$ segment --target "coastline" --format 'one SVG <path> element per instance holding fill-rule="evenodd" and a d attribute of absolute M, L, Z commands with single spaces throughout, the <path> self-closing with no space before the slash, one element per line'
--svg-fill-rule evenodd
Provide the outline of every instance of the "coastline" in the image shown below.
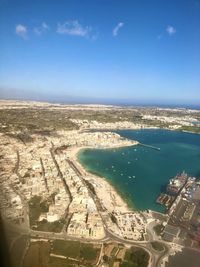
<path fill-rule="evenodd" d="M 143 127 L 139 127 L 141 128 L 136 127 L 132 127 L 128 128 L 124 127 L 125 128 L 121 127 L 107 128 L 89 128 L 81 129 L 81 131 L 86 132 L 100 131 L 105 132 L 103 131 L 107 132 L 109 131 L 114 132 L 118 131 L 135 130 L 133 131 L 140 130 L 157 129 L 173 131 L 189 133 L 194 134 L 200 135 L 200 132 L 198 132 L 187 130 L 183 130 L 178 128 L 176 129 L 165 127 L 149 126 L 145 126 Z"/>
<path fill-rule="evenodd" d="M 88 146 L 83 144 L 68 148 L 71 150 L 70 154 L 73 155 L 73 160 L 77 165 L 79 169 L 81 169 L 85 179 L 89 181 L 92 180 L 92 184 L 98 185 L 105 188 L 105 194 L 108 195 L 110 194 L 106 188 L 112 188 L 111 190 L 114 196 L 118 195 L 123 202 L 123 206 L 130 210 L 141 211 L 147 209 L 151 209 L 159 212 L 164 213 L 164 210 L 159 207 L 155 202 L 156 199 L 161 192 L 156 186 L 157 193 L 151 199 L 149 203 L 147 199 L 148 193 L 144 196 L 144 204 L 137 203 L 140 196 L 137 192 L 136 187 L 138 183 L 138 180 L 134 181 L 135 185 L 131 179 L 130 182 L 133 187 L 128 187 L 124 192 L 124 188 L 120 180 L 113 179 L 112 173 L 110 177 L 109 170 L 107 174 L 106 168 L 109 167 L 109 162 L 106 166 L 103 172 L 98 168 L 93 167 L 91 160 L 85 164 L 84 157 L 84 149 L 90 149 L 87 151 L 91 151 L 95 149 L 96 153 L 99 154 L 98 150 L 100 147 L 103 156 L 109 152 L 116 149 L 120 156 L 120 150 L 116 148 L 125 148 L 133 145 L 127 140 L 136 140 L 140 138 L 136 133 L 132 136 L 128 134 L 124 136 L 120 131 L 116 133 L 126 140 L 123 144 L 120 140 L 114 143 L 106 143 L 102 146 L 98 146 L 98 142 L 97 144 L 91 142 Z M 169 172 L 167 179 L 172 175 L 177 173 L 184 168 L 181 163 L 180 170 L 174 166 L 173 170 L 173 174 Z M 179 132 L 182 137 L 181 131 L 172 130 L 168 130 L 168 135 L 174 138 L 173 132 L 178 134 Z M 114 204 L 111 204 L 112 208 L 110 206 L 108 210 L 114 210 Z M 100 193 L 99 199 L 101 200 L 105 197 Z M 138 146 L 141 143 L 137 141 L 133 143 Z M 154 192 L 154 188 L 150 184 L 151 192 Z M 195 134 L 191 133 L 187 133 L 190 134 L 188 138 L 192 137 Z M 109 202 L 113 201 L 111 197 L 107 198 Z M 170 153 L 172 153 L 171 146 L 169 147 Z M 189 166 L 186 167 L 189 168 L 189 172 L 191 171 Z M 173 166 L 173 162 L 169 163 Z M 142 140 L 147 142 L 147 139 L 143 140 Z M 165 129 L 159 129 L 165 131 Z M 79 155 L 79 153 L 82 149 L 82 151 Z M 127 174 L 127 177 L 131 174 Z M 144 136 L 148 135 L 148 131 L 146 135 Z M 182 150 L 182 147 L 179 148 Z M 198 138 L 198 136 L 194 139 Z M 158 138 L 158 136 L 155 137 Z"/>
<path fill-rule="evenodd" d="M 78 159 L 78 154 L 81 150 L 90 149 L 95 149 L 95 147 L 83 146 L 79 147 L 75 147 L 71 148 L 68 152 L 70 158 L 77 166 L 84 177 L 84 179 L 92 183 L 92 184 L 95 188 L 96 193 L 98 197 L 102 202 L 102 203 L 106 209 L 110 212 L 116 211 L 117 212 L 119 211 L 123 213 L 127 212 L 131 212 L 135 211 L 134 204 L 131 208 L 126 198 L 122 198 L 122 196 L 117 190 L 112 183 L 107 180 L 105 176 L 99 176 L 90 172 L 82 165 Z M 124 146 L 119 146 L 107 147 L 101 149 L 109 149 L 125 147 L 126 145 L 122 145 Z M 139 143 L 137 142 L 131 145 L 137 145 Z"/>

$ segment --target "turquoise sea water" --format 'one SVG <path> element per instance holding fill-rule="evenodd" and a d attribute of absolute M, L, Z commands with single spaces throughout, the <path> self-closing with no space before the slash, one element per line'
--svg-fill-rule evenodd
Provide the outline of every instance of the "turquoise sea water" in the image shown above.
<path fill-rule="evenodd" d="M 150 209 L 158 211 L 164 211 L 163 207 L 155 202 L 159 194 L 164 191 L 169 179 L 184 170 L 189 174 L 200 178 L 200 135 L 174 131 L 160 130 L 145 130 L 135 131 L 131 130 L 125 131 L 117 131 L 120 135 L 130 139 L 137 140 L 143 143 L 155 146 L 160 148 L 160 151 L 145 147 L 139 145 L 135 146 L 116 149 L 108 149 L 104 150 L 96 149 L 91 149 L 81 150 L 78 155 L 78 158 L 80 162 L 87 170 L 105 178 L 112 183 L 120 194 L 127 200 L 129 204 L 140 210 Z"/>

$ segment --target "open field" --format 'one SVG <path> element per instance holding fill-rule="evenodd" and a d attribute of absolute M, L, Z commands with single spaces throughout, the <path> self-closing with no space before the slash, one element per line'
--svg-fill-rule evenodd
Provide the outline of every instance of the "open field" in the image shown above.
<path fill-rule="evenodd" d="M 144 267 L 148 266 L 149 256 L 147 252 L 141 249 L 135 248 L 129 248 L 131 249 L 127 250 L 125 255 L 124 262 L 123 261 L 120 265 L 120 267 Z"/>
<path fill-rule="evenodd" d="M 35 240 L 35 242 L 31 242 L 28 250 L 26 253 L 22 267 L 44 267 L 42 266 L 51 267 L 75 267 L 77 266 L 92 267 L 96 265 L 98 261 L 100 255 L 101 245 L 95 244 L 89 244 L 72 241 L 66 241 L 56 240 L 48 242 Z M 147 252 L 142 249 L 136 248 L 128 248 L 121 244 L 115 243 L 104 244 L 101 256 L 100 262 L 107 264 L 110 267 L 118 266 L 123 267 L 123 266 L 140 267 L 144 267 L 148 266 L 149 256 Z"/>
<path fill-rule="evenodd" d="M 52 253 L 64 256 L 69 259 L 69 258 L 77 260 L 89 265 L 94 266 L 91 264 L 94 264 L 97 260 L 98 256 L 100 252 L 100 245 L 96 245 L 88 244 L 72 241 L 70 241 L 70 242 L 57 240 L 53 242 L 52 247 Z"/>
<path fill-rule="evenodd" d="M 40 267 L 47 266 L 49 260 L 50 244 L 49 242 L 42 242 L 41 241 L 37 242 L 31 243 L 29 248 L 24 259 L 23 266 L 24 267 L 36 267 L 34 266 Z"/>
<path fill-rule="evenodd" d="M 41 267 L 45 266 L 50 267 L 60 267 L 77 266 L 77 264 L 81 264 L 81 266 L 91 266 L 91 267 L 95 265 L 98 259 L 100 251 L 100 245 L 87 244 L 78 242 L 68 241 L 63 241 L 57 240 L 52 242 L 37 241 L 31 243 L 24 260 L 23 267 Z"/>
<path fill-rule="evenodd" d="M 134 248 L 135 247 L 128 248 L 123 245 L 123 244 L 114 243 L 110 243 L 108 244 L 104 244 L 103 254 L 103 261 L 108 264 L 109 267 L 113 267 L 117 266 L 124 267 L 143 267 L 148 266 L 149 256 L 147 252 L 142 249 Z"/>
<path fill-rule="evenodd" d="M 192 117 L 195 120 L 200 120 L 200 111 L 195 111 L 180 109 L 166 109 L 146 107 L 145 108 L 139 107 L 102 106 L 84 105 L 65 105 L 41 103 L 34 104 L 32 102 L 2 101 L 0 111 L 0 120 L 2 127 L 0 127 L 0 131 L 6 133 L 13 134 L 13 132 L 19 131 L 22 133 L 14 134 L 14 136 L 26 141 L 31 141 L 30 134 L 35 134 L 48 135 L 55 131 L 79 129 L 80 126 L 73 122 L 72 120 L 81 120 L 96 121 L 99 123 L 114 123 L 127 121 L 128 122 L 137 124 L 141 123 L 148 126 L 153 127 L 167 128 L 176 124 L 176 122 L 172 122 L 162 121 L 156 118 L 157 116 L 161 117 L 178 118 L 184 121 L 191 120 Z M 191 125 L 189 126 L 182 126 L 181 130 L 190 131 L 200 133 L 200 128 L 198 125 Z M 150 115 L 156 117 L 154 119 L 147 118 Z"/>
<path fill-rule="evenodd" d="M 12 267 L 19 267 L 23 259 L 23 256 L 28 242 L 28 238 L 24 236 L 19 238 L 14 242 L 14 243 L 10 252 L 11 258 Z"/>

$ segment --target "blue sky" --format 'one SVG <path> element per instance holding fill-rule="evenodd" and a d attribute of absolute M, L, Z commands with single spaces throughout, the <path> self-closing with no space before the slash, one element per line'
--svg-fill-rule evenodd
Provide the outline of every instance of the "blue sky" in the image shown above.
<path fill-rule="evenodd" d="M 59 99 L 65 101 L 69 99 L 93 99 L 97 102 L 106 99 L 110 101 L 156 103 L 200 103 L 200 0 L 112 0 L 96 0 L 91 1 L 75 0 L 0 0 L 0 97 L 14 97 Z"/>

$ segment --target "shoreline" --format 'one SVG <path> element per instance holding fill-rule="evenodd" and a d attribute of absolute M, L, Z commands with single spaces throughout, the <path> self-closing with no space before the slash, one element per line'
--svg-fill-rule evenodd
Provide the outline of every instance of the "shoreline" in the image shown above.
<path fill-rule="evenodd" d="M 181 132 L 195 134 L 200 135 L 200 132 L 190 131 L 189 130 L 175 129 L 164 127 L 165 128 L 154 126 L 145 126 L 141 128 L 134 127 L 128 128 L 118 128 L 120 127 L 112 128 L 101 128 L 103 129 L 97 128 L 89 128 L 81 129 L 81 131 L 86 132 L 97 132 L 95 131 L 105 132 L 112 131 L 110 132 L 123 131 L 129 131 L 146 130 L 165 130 Z"/>
<path fill-rule="evenodd" d="M 98 197 L 103 203 L 106 208 L 109 212 L 117 211 L 124 212 L 132 212 L 136 211 L 136 209 L 133 202 L 131 206 L 127 199 L 122 196 L 111 182 L 107 180 L 107 178 L 90 172 L 81 164 L 78 158 L 78 154 L 81 150 L 90 149 L 95 149 L 95 147 L 83 146 L 81 147 L 75 147 L 71 148 L 70 152 L 68 151 L 71 160 L 73 160 L 75 164 L 76 164 L 83 175 L 85 180 L 92 182 Z M 124 145 L 122 146 L 117 146 L 101 148 L 102 149 L 118 149 L 123 147 L 127 147 Z M 138 142 L 134 142 L 136 143 L 132 145 L 138 145 Z"/>
<path fill-rule="evenodd" d="M 127 198 L 125 194 L 123 194 L 123 191 L 121 192 L 119 187 L 114 183 L 106 177 L 106 174 L 103 175 L 93 172 L 93 170 L 90 171 L 90 168 L 87 168 L 87 164 L 85 167 L 79 160 L 78 155 L 81 150 L 91 149 L 91 150 L 95 149 L 108 150 L 118 149 L 126 147 L 132 147 L 130 146 L 140 145 L 140 142 L 136 141 L 131 141 L 133 142 L 128 142 L 123 144 L 119 142 L 120 143 L 111 144 L 107 144 L 103 146 L 94 145 L 84 146 L 86 145 L 77 146 L 73 146 L 69 148 L 69 155 L 70 157 L 81 171 L 83 174 L 84 179 L 90 182 L 94 187 L 96 192 L 96 185 L 104 188 L 105 189 L 104 193 L 107 195 L 111 194 L 113 196 L 111 197 L 106 197 L 108 200 L 108 202 L 114 202 L 114 205 L 113 203 L 108 203 L 107 206 L 111 206 L 107 209 L 110 210 L 115 210 L 114 206 L 116 206 L 118 201 L 120 204 L 121 210 L 124 209 L 128 212 L 133 211 L 141 211 L 136 208 L 134 204 L 134 200 L 130 199 Z M 104 197 L 103 194 L 98 195 L 97 191 L 97 195 L 101 202 Z M 181 132 L 173 129 L 168 130 L 170 131 Z M 158 212 L 164 213 L 166 212 L 162 211 L 158 210 Z M 110 187 L 110 193 L 108 192 Z M 119 199 L 116 202 L 115 199 Z M 165 130 L 167 129 L 162 129 Z"/>

